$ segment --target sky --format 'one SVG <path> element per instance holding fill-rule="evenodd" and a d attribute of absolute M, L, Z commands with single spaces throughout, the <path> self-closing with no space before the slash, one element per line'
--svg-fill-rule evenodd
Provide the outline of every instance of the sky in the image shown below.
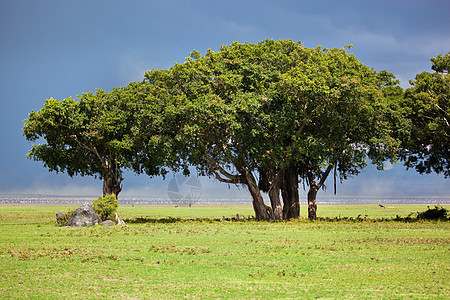
<path fill-rule="evenodd" d="M 207 49 L 215 50 L 234 41 L 256 43 L 265 39 L 290 39 L 303 42 L 304 46 L 312 48 L 320 45 L 329 48 L 351 44 L 355 47 L 349 51 L 364 64 L 377 70 L 388 70 L 399 79 L 403 88 L 409 88 L 408 81 L 423 71 L 431 71 L 430 58 L 450 52 L 450 0 L 403 0 L 372 1 L 350 0 L 331 1 L 243 0 L 219 1 L 171 0 L 157 1 L 79 0 L 75 1 L 59 0 L 16 0 L 12 1 L 0 0 L 0 194 L 46 194 L 75 196 L 80 195 L 101 195 L 102 185 L 100 180 L 89 177 L 75 177 L 47 172 L 42 163 L 25 159 L 33 143 L 25 140 L 22 131 L 23 121 L 32 110 L 39 110 L 47 99 L 52 97 L 60 100 L 98 89 L 108 90 L 142 80 L 147 69 L 168 69 L 176 63 L 182 63 L 193 49 L 205 54 Z M 367 167 L 361 174 L 338 185 L 337 195 L 382 197 L 399 196 L 450 196 L 449 180 L 437 174 L 419 175 L 413 170 L 407 170 L 400 164 L 396 164 L 383 171 L 378 171 L 372 166 Z M 138 176 L 126 171 L 122 197 L 167 197 L 168 181 L 176 175 L 170 173 L 167 179 Z M 212 179 L 201 178 L 202 197 L 217 198 L 248 198 L 248 192 L 244 189 L 220 183 Z M 332 196 L 331 188 L 317 196 Z M 307 194 L 301 188 L 300 196 L 303 200 Z"/>

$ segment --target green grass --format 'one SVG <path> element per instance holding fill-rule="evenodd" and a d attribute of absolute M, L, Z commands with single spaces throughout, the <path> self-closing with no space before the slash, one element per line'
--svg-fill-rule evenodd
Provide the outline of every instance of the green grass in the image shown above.
<path fill-rule="evenodd" d="M 412 212 L 425 210 L 427 206 L 392 205 L 384 209 L 374 206 L 319 206 L 319 217 L 369 217 L 365 222 L 300 220 L 270 223 L 264 222 L 190 221 L 199 218 L 227 218 L 237 215 L 252 216 L 251 206 L 139 207 L 119 206 L 119 216 L 130 220 L 136 218 L 157 219 L 171 217 L 183 220 L 170 223 L 130 223 L 128 227 L 113 227 L 65 228 L 56 226 L 55 213 L 68 207 L 22 206 L 0 206 L 0 294 L 2 299 L 112 299 L 242 298 L 249 299 L 280 298 L 327 299 L 448 299 L 450 295 L 450 234 L 448 222 L 374 222 L 373 220 L 407 215 Z"/>

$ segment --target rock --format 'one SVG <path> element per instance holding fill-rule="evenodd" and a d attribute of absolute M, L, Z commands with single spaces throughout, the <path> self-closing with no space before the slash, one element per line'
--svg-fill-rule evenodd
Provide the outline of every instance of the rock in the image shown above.
<path fill-rule="evenodd" d="M 110 220 L 105 220 L 107 221 L 104 221 L 99 225 L 104 226 L 114 226 L 115 224 L 114 222 Z"/>
<path fill-rule="evenodd" d="M 101 220 L 94 210 L 91 205 L 87 204 L 85 204 L 75 210 L 72 215 L 67 222 L 67 226 L 92 226 L 101 223 Z"/>
<path fill-rule="evenodd" d="M 62 212 L 57 212 L 56 214 L 56 218 L 58 225 L 62 225 L 62 220 L 60 220 L 64 218 L 67 217 L 67 214 L 66 214 Z"/>

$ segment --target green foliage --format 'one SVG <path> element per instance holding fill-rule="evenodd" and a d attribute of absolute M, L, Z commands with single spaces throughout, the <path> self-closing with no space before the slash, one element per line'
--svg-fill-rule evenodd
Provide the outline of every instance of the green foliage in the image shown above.
<path fill-rule="evenodd" d="M 62 227 L 66 226 L 67 224 L 67 222 L 72 215 L 74 211 L 73 209 L 68 209 L 65 213 L 64 211 L 65 215 L 61 218 L 59 220 L 58 225 Z"/>
<path fill-rule="evenodd" d="M 107 195 L 104 197 L 100 196 L 97 200 L 93 200 L 93 205 L 92 203 L 93 208 L 98 215 L 103 221 L 106 220 L 113 220 L 114 222 L 114 215 L 119 204 L 119 203 L 115 195 L 111 194 L 113 195 Z"/>
<path fill-rule="evenodd" d="M 151 96 L 149 92 L 143 91 L 141 83 L 131 83 L 127 86 L 122 88 L 115 88 L 110 92 L 99 90 L 94 93 L 84 93 L 75 100 L 70 98 L 61 101 L 51 98 L 45 101 L 44 105 L 39 111 L 30 113 L 29 118 L 24 121 L 23 131 L 27 140 L 34 142 L 45 142 L 40 144 L 35 143 L 26 157 L 38 161 L 42 161 L 49 171 L 64 172 L 71 176 L 77 175 L 84 176 L 95 176 L 105 180 L 104 195 L 113 193 L 117 195 L 121 191 L 122 175 L 123 169 L 131 169 L 140 173 L 144 171 L 150 175 L 157 175 L 166 173 L 163 169 L 165 150 L 161 147 L 156 147 L 151 136 L 157 136 L 160 129 L 164 127 L 160 117 L 162 108 L 155 102 L 160 100 Z M 146 137 L 142 138 L 142 132 L 146 132 Z M 143 151 L 148 148 L 152 151 Z"/>
<path fill-rule="evenodd" d="M 417 215 L 417 219 L 422 220 L 440 220 L 444 221 L 449 219 L 449 211 L 445 208 L 441 206 L 436 206 L 433 208 L 429 208 L 425 211 L 423 212 L 419 212 Z"/>
<path fill-rule="evenodd" d="M 129 139 L 131 128 L 133 124 L 132 111 L 125 108 L 125 93 L 123 89 L 116 89 L 109 93 L 99 90 L 95 93 L 84 93 L 78 97 L 78 101 L 70 98 L 59 101 L 52 98 L 45 101 L 43 108 L 36 112 L 31 112 L 24 122 L 23 132 L 27 140 L 34 142 L 43 140 L 45 143 L 34 145 L 26 157 L 38 161 L 42 161 L 49 171 L 65 172 L 71 177 L 75 175 L 88 176 L 96 176 L 113 181 L 115 186 L 120 188 L 120 184 L 122 180 L 122 168 L 130 166 L 127 159 L 130 155 L 130 143 Z"/>
<path fill-rule="evenodd" d="M 393 134 L 402 124 L 395 103 L 398 97 L 391 97 L 397 81 L 393 75 L 385 71 L 377 72 L 361 63 L 351 54 L 347 52 L 350 47 L 328 49 L 320 46 L 311 49 L 290 40 L 266 40 L 255 44 L 235 42 L 221 47 L 217 52 L 208 49 L 204 55 L 194 50 L 184 63 L 176 64 L 168 70 L 153 70 L 146 73 L 145 80 L 107 92 L 99 90 L 95 93 L 84 93 L 75 100 L 71 98 L 59 101 L 52 98 L 46 101 L 43 108 L 36 112 L 31 112 L 23 127 L 25 138 L 34 142 L 43 139 L 45 143 L 32 146 L 27 158 L 42 161 L 50 171 L 65 172 L 70 176 L 79 175 L 97 176 L 104 179 L 104 194 L 118 194 L 121 190 L 123 168 L 153 176 L 166 174 L 169 170 L 189 173 L 189 165 L 197 166 L 200 174 L 214 176 L 222 182 L 250 185 L 253 199 L 262 199 L 252 174 L 256 172 L 270 174 L 273 178 L 290 168 L 294 177 L 301 176 L 310 184 L 321 186 L 332 168 L 343 180 L 360 172 L 367 164 L 367 157 L 381 168 L 383 160 L 396 160 L 399 141 Z"/>
<path fill-rule="evenodd" d="M 446 177 L 450 177 L 450 76 L 448 72 L 450 68 L 450 53 L 443 55 L 431 59 L 433 64 L 431 68 L 435 71 L 434 73 L 424 72 L 416 75 L 415 80 L 410 81 L 412 87 L 406 90 L 403 105 L 406 115 L 411 123 L 409 128 L 410 134 L 409 138 L 402 140 L 402 147 L 404 150 L 401 154 L 403 160 L 407 168 L 414 168 L 420 173 L 432 173 L 430 172 L 442 173 Z"/>
<path fill-rule="evenodd" d="M 399 141 L 392 133 L 402 127 L 401 115 L 397 113 L 396 97 L 386 97 L 382 90 L 394 87 L 398 82 L 393 75 L 385 71 L 377 72 L 361 63 L 345 49 L 307 48 L 290 40 L 265 40 L 256 44 L 235 42 L 221 47 L 219 52 L 208 50 L 203 56 L 195 50 L 183 64 L 177 64 L 168 70 L 154 70 L 147 73 L 144 85 L 156 95 L 164 99 L 167 128 L 172 128 L 177 145 L 178 157 L 198 167 L 201 173 L 214 176 L 221 182 L 251 184 L 244 175 L 256 172 L 276 175 L 289 168 L 298 168 L 300 174 L 309 184 L 319 177 L 317 185 L 321 186 L 332 168 L 342 180 L 357 174 L 367 165 L 368 158 L 381 169 L 385 160 L 397 160 Z"/>

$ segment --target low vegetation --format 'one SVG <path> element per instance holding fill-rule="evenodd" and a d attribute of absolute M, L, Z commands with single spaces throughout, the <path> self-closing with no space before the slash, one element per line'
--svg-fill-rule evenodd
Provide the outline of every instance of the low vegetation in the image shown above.
<path fill-rule="evenodd" d="M 108 220 L 114 220 L 114 216 L 118 206 L 119 206 L 119 203 L 116 196 L 114 195 L 108 195 L 104 197 L 100 196 L 97 200 L 93 200 L 92 206 L 95 211 L 97 214 L 103 221 Z"/>
<path fill-rule="evenodd" d="M 425 211 L 423 212 L 419 212 L 417 215 L 417 219 L 424 220 L 441 220 L 445 221 L 449 219 L 449 213 L 448 209 L 445 208 L 440 206 L 436 206 L 433 208 L 429 208 Z"/>
<path fill-rule="evenodd" d="M 158 220 L 154 222 L 129 223 L 129 226 L 64 228 L 56 226 L 55 212 L 67 207 L 0 207 L 0 277 L 0 293 L 3 299 L 48 298 L 124 299 L 233 298 L 247 299 L 278 298 L 327 299 L 331 298 L 358 299 L 446 299 L 450 298 L 449 263 L 450 230 L 448 222 L 421 220 L 414 222 L 395 222 L 396 215 L 405 218 L 413 211 L 426 211 L 427 207 L 402 205 L 380 207 L 355 205 L 351 206 L 321 206 L 320 216 L 340 221 L 306 220 L 306 207 L 300 208 L 304 213 L 300 219 L 272 223 L 247 220 L 252 213 L 252 206 L 174 207 L 120 207 L 117 213 L 130 220 Z M 227 222 L 237 216 L 246 222 Z"/>
<path fill-rule="evenodd" d="M 57 221 L 58 225 L 64 227 L 62 226 L 66 226 L 68 221 L 72 215 L 74 211 L 73 209 L 69 209 L 65 211 L 61 211 L 59 212 L 63 214 Z"/>

